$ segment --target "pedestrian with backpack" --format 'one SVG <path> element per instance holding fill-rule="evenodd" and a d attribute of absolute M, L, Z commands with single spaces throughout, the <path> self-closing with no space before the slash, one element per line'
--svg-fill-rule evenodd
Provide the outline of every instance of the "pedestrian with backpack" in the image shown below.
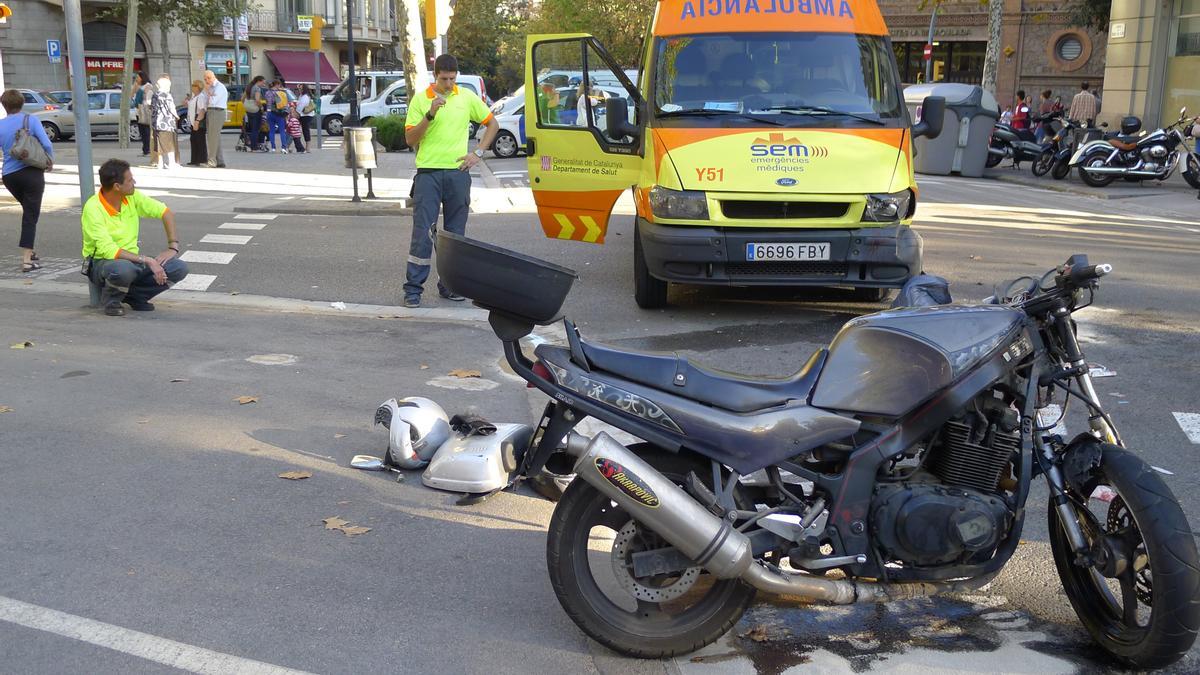
<path fill-rule="evenodd" d="M 279 79 L 272 81 L 270 90 L 266 94 L 267 117 L 269 133 L 270 149 L 272 153 L 276 151 L 276 136 L 278 135 L 281 154 L 286 154 L 289 139 L 286 129 L 286 123 L 289 100 L 289 94 Z"/>

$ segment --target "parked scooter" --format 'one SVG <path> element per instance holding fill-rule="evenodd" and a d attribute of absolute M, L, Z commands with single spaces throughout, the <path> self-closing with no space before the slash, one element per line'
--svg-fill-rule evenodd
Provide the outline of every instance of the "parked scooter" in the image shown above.
<path fill-rule="evenodd" d="M 1034 165 L 1033 170 L 1034 175 L 1040 176 L 1049 173 L 1055 180 L 1060 180 L 1066 177 L 1070 171 L 1070 159 L 1074 152 L 1077 134 L 1085 128 L 1081 123 L 1067 119 L 1063 119 L 1062 126 L 1049 140 L 1049 146 L 1042 154 Z M 1085 133 L 1100 135 L 1101 131 L 1095 128 L 1087 128 Z"/>
<path fill-rule="evenodd" d="M 1129 116 L 1122 119 L 1119 134 L 1115 138 L 1090 142 L 1079 148 L 1071 159 L 1070 166 L 1077 167 L 1081 179 L 1087 184 L 1094 187 L 1105 187 L 1118 177 L 1133 181 L 1149 179 L 1164 181 L 1168 179 L 1182 159 L 1191 155 L 1187 150 L 1183 128 L 1196 122 L 1186 117 L 1187 107 L 1181 109 L 1179 120 L 1169 126 L 1136 136 L 1141 129 L 1141 119 L 1135 116 Z"/>
<path fill-rule="evenodd" d="M 589 636 L 624 655 L 658 658 L 689 652 L 715 641 L 739 620 L 759 590 L 839 604 L 894 601 L 937 593 L 976 590 L 998 575 L 1018 547 L 1034 475 L 1049 483 L 1049 541 L 1059 576 L 1079 619 L 1102 648 L 1125 663 L 1144 670 L 1172 664 L 1191 648 L 1200 625 L 1200 558 L 1185 514 L 1158 472 L 1125 447 L 1092 384 L 1071 314 L 1090 303 L 1099 279 L 1112 271 L 1079 255 L 1015 291 L 1004 291 L 999 304 L 908 307 L 855 318 L 789 378 L 762 379 L 702 368 L 674 355 L 638 353 L 587 341 L 573 323 L 564 319 L 567 345 L 539 344 L 530 359 L 520 342 L 536 325 L 555 321 L 576 274 L 571 270 L 443 231 L 438 234 L 437 268 L 443 284 L 485 308 L 512 371 L 551 398 L 517 471 L 531 476 L 545 466 L 577 474 L 554 511 L 548 531 L 547 564 L 553 590 L 569 617 Z M 1039 414 L 1058 395 L 1073 397 L 1089 409 L 1090 430 L 1068 440 L 1051 432 L 1058 420 Z M 572 431 L 588 415 L 645 441 L 626 447 L 604 432 L 589 438 Z"/>
<path fill-rule="evenodd" d="M 1015 168 L 1020 168 L 1019 164 L 1024 161 L 1035 162 L 1040 158 L 1047 144 L 1037 142 L 1033 131 L 1013 128 L 1012 124 L 997 122 L 992 130 L 988 153 L 985 165 L 989 168 L 995 167 L 1005 158 L 1011 158 Z M 1048 135 L 1054 133 L 1050 121 L 1061 116 L 1062 112 L 1056 112 L 1044 117 L 1033 118 L 1033 121 L 1043 126 Z"/>

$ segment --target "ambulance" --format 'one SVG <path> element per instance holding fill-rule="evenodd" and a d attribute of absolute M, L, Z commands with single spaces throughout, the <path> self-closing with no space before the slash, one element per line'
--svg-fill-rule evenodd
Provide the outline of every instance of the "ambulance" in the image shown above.
<path fill-rule="evenodd" d="M 631 190 L 636 210 L 633 259 L 635 301 L 645 309 L 665 306 L 670 284 L 838 286 L 852 288 L 859 299 L 878 302 L 922 269 L 922 237 L 910 226 L 917 199 L 912 160 L 912 137 L 940 134 L 945 101 L 934 96 L 924 100 L 916 126 L 905 105 L 892 46 L 884 20 L 874 0 L 660 0 L 647 28 L 636 85 L 597 39 L 587 34 L 530 35 L 527 40 L 525 87 L 529 175 L 541 226 L 547 237 L 604 244 L 613 206 L 624 191 Z M 537 86 L 546 72 L 580 71 L 579 93 L 591 92 L 597 82 L 619 82 L 628 97 L 584 97 L 586 109 L 563 115 L 564 98 L 550 86 Z"/>

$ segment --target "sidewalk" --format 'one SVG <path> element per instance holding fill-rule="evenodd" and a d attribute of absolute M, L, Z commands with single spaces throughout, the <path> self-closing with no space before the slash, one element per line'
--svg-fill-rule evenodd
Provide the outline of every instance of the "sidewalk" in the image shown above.
<path fill-rule="evenodd" d="M 1034 177 L 1027 162 L 1021 169 L 1013 169 L 1007 165 L 985 170 L 983 178 L 997 180 L 1047 190 L 1070 193 L 1099 199 L 1116 200 L 1152 198 L 1156 207 L 1192 213 L 1200 210 L 1200 206 L 1197 202 L 1197 193 L 1177 170 L 1166 182 L 1148 181 L 1132 183 L 1118 179 L 1106 187 L 1100 188 L 1091 187 L 1082 182 L 1075 169 L 1063 180 L 1056 180 L 1049 176 Z"/>
<path fill-rule="evenodd" d="M 351 201 L 354 191 L 350 170 L 345 168 L 340 137 L 323 137 L 322 148 L 313 147 L 309 154 L 235 153 L 236 136 L 228 132 L 221 137 L 227 168 L 215 169 L 184 166 L 168 171 L 151 168 L 136 145 L 122 150 L 114 140 L 92 140 L 92 155 L 94 170 L 107 159 L 117 157 L 132 164 L 138 187 L 150 195 L 190 201 L 197 208 L 179 207 L 178 211 L 209 210 L 348 216 L 385 216 L 410 214 L 409 195 L 415 170 L 413 152 L 378 153 L 372 182 L 376 199 L 367 199 L 368 185 L 364 172 L 359 171 L 359 202 Z M 55 144 L 55 170 L 48 174 L 43 210 L 78 209 L 80 207 L 76 144 L 68 142 Z M 483 162 L 473 173 L 472 210 L 478 213 L 511 211 L 514 205 Z M 0 206 L 17 203 L 5 192 L 0 193 Z M 220 196 L 219 208 L 214 208 L 214 194 Z M 188 151 L 185 146 L 182 157 L 186 163 Z"/>

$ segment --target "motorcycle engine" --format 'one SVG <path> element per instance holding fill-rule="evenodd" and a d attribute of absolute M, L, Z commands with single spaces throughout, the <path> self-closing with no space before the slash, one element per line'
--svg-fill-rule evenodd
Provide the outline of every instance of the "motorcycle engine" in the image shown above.
<path fill-rule="evenodd" d="M 988 559 L 1011 527 L 1013 515 L 1000 485 L 1001 479 L 1020 443 L 1017 412 L 993 398 L 982 395 L 972 411 L 946 423 L 930 445 L 921 467 L 901 481 L 879 483 L 872 498 L 871 526 L 885 559 L 914 566 L 934 566 L 969 563 Z"/>

